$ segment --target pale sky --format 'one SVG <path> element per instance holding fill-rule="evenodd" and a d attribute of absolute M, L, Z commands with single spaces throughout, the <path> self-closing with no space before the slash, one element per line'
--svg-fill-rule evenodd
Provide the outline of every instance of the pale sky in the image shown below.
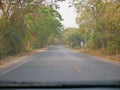
<path fill-rule="evenodd" d="M 66 27 L 78 27 L 78 25 L 76 23 L 75 19 L 77 14 L 74 7 L 69 7 L 69 3 L 68 2 L 69 0 L 64 1 L 66 2 L 57 2 L 59 3 L 56 3 L 60 5 L 60 9 L 58 9 L 58 11 L 61 15 L 64 20 L 63 22 L 62 20 L 62 24 Z"/>
<path fill-rule="evenodd" d="M 60 9 L 57 9 L 57 10 L 61 15 L 63 19 L 62 23 L 66 29 L 67 26 L 68 27 L 78 27 L 78 25 L 76 23 L 75 19 L 77 15 L 76 11 L 74 7 L 69 7 L 69 1 L 72 1 L 70 0 L 66 0 L 62 2 L 58 2 L 56 3 L 60 5 Z M 52 1 L 50 0 L 46 0 L 48 3 Z"/>

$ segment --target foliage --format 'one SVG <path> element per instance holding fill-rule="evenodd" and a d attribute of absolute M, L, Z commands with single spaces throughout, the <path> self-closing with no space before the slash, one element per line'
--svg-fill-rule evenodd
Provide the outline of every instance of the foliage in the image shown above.
<path fill-rule="evenodd" d="M 29 50 L 36 48 L 39 48 L 44 47 L 48 44 L 50 36 L 54 38 L 60 36 L 61 32 L 62 26 L 60 22 L 62 19 L 59 13 L 55 10 L 48 6 L 41 5 L 31 2 L 34 0 L 25 0 L 22 2 L 17 2 L 17 0 L 15 4 L 11 6 L 11 0 L 10 1 L 9 8 L 6 9 L 9 11 L 5 11 L 3 7 L 3 14 L 0 20 L 0 57 L 1 58 L 5 57 L 5 56 L 18 54 L 24 51 Z M 42 0 L 40 0 L 41 3 Z"/>
<path fill-rule="evenodd" d="M 114 55 L 116 54 L 120 54 L 120 1 L 118 0 L 86 0 L 80 0 L 76 5 L 77 10 L 80 15 L 81 16 L 77 17 L 77 22 L 80 26 L 80 30 L 83 30 L 83 26 L 84 26 L 87 33 L 87 44 L 88 48 L 95 49 L 99 50 L 99 49 L 104 52 L 104 54 Z"/>
<path fill-rule="evenodd" d="M 83 39 L 80 35 L 79 30 L 76 28 L 66 28 L 68 29 L 64 30 L 64 35 L 63 33 L 64 37 L 64 42 L 67 42 L 65 43 L 71 47 L 81 46 L 80 45 L 81 41 L 83 41 Z"/>
<path fill-rule="evenodd" d="M 39 46 L 43 47 L 48 44 L 49 40 L 48 42 L 48 39 L 51 35 L 52 37 L 56 35 L 59 35 L 60 33 L 61 28 L 62 26 L 60 22 L 58 21 L 61 20 L 61 17 L 58 12 L 53 9 L 49 7 L 37 6 L 32 5 L 29 7 L 33 8 L 33 6 L 35 10 L 32 11 L 34 12 L 29 12 L 26 16 L 28 24 L 28 28 L 29 28 L 31 33 L 32 39 L 31 43 L 33 44 L 34 43 L 33 47 L 34 46 L 37 47 L 41 47 Z"/>

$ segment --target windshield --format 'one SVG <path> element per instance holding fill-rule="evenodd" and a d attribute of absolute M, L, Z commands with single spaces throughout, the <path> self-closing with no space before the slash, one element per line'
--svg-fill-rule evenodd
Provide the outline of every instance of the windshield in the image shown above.
<path fill-rule="evenodd" d="M 120 0 L 0 0 L 0 84 L 6 84 L 10 83 L 15 84 L 15 83 L 22 84 L 29 84 L 31 85 L 36 83 L 43 85 L 59 85 L 63 84 L 72 85 L 70 84 L 77 85 L 96 85 L 101 84 L 101 85 L 105 84 L 109 85 L 113 84 L 117 82 L 117 85 L 120 85 Z"/>

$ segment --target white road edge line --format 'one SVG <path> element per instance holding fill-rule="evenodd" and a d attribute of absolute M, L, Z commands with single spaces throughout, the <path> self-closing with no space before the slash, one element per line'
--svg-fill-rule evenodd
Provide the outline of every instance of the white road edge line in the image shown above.
<path fill-rule="evenodd" d="M 12 71 L 26 63 L 31 61 L 32 60 L 36 57 L 39 55 L 37 55 L 28 60 L 26 60 L 20 63 L 21 62 L 17 62 L 21 64 L 18 64 L 12 67 L 6 71 L 0 74 L 0 77 Z M 44 49 L 44 51 L 45 51 L 45 50 Z M 42 52 L 43 52 L 43 51 L 42 50 Z M 26 57 L 26 59 L 27 59 L 27 58 Z"/>
<path fill-rule="evenodd" d="M 102 61 L 107 63 L 116 65 L 120 66 L 120 63 L 115 62 L 110 60 L 108 60 L 104 58 L 100 58 L 96 56 L 83 53 L 81 53 L 74 51 L 70 50 L 74 53 L 76 53 L 80 55 L 80 54 L 86 56 L 94 58 L 98 60 L 98 61 Z"/>
<path fill-rule="evenodd" d="M 0 76 L 2 76 L 15 69 L 28 62 L 32 60 L 28 60 L 26 61 L 25 61 L 11 68 L 4 72 L 0 74 Z"/>

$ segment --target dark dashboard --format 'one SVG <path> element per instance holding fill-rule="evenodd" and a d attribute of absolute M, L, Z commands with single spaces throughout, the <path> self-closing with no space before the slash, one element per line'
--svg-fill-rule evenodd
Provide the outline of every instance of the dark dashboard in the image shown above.
<path fill-rule="evenodd" d="M 44 82 L 45 83 L 41 82 L 43 83 L 37 82 L 0 82 L 0 90 L 120 90 L 120 81 L 106 81 L 108 82 L 104 81 L 98 81 L 100 82 L 96 81 L 98 82 L 94 81 L 86 81 L 82 82 L 46 82 L 48 83 Z"/>

